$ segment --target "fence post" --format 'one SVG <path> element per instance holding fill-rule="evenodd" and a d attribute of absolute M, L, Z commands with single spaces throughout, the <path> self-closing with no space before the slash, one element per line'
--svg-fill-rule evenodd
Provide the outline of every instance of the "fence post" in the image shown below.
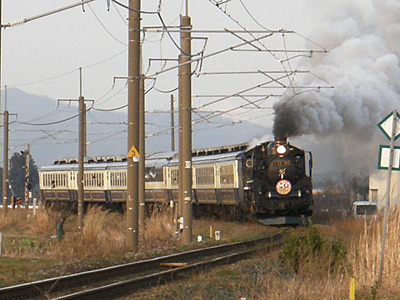
<path fill-rule="evenodd" d="M 355 300 L 355 278 L 350 278 L 350 292 L 349 299 L 351 300 Z"/>

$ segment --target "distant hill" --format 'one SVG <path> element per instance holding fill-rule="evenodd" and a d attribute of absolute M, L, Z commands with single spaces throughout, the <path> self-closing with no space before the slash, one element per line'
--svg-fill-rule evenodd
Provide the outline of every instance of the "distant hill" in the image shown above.
<path fill-rule="evenodd" d="M 59 102 L 55 99 L 26 93 L 18 89 L 8 89 L 8 108 L 10 115 L 10 158 L 13 152 L 18 152 L 25 149 L 27 144 L 31 144 L 31 151 L 33 158 L 38 166 L 52 164 L 54 160 L 63 157 L 77 157 L 78 151 L 77 143 L 78 139 L 78 120 L 76 116 L 78 111 L 76 102 Z M 108 112 L 89 110 L 87 117 L 87 126 L 88 156 L 113 155 L 122 155 L 127 153 L 127 118 L 126 111 Z M 267 135 L 271 136 L 271 129 L 247 122 L 238 123 L 233 125 L 231 120 L 221 117 L 213 118 L 211 123 L 205 122 L 193 126 L 193 145 L 195 149 L 250 142 L 254 139 L 259 139 Z M 170 113 L 161 113 L 156 115 L 150 115 L 146 117 L 146 135 L 154 135 L 146 139 L 146 152 L 151 153 L 162 151 L 169 151 L 171 147 L 171 137 L 169 129 L 170 123 Z M 176 148 L 178 144 L 178 130 L 175 130 Z M 178 113 L 176 115 L 174 124 L 178 125 Z"/>

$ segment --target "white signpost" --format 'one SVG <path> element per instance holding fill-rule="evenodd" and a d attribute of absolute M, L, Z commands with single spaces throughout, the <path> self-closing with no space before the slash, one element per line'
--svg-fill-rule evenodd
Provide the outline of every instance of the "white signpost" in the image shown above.
<path fill-rule="evenodd" d="M 393 112 L 389 114 L 378 124 L 378 128 L 382 131 L 385 136 L 390 142 L 390 147 L 384 146 L 380 146 L 380 152 L 379 165 L 385 168 L 382 164 L 387 165 L 388 175 L 386 198 L 384 218 L 383 235 L 381 242 L 381 254 L 380 261 L 379 276 L 377 281 L 377 285 L 379 285 L 382 279 L 384 259 L 384 252 L 386 240 L 388 219 L 388 213 L 390 202 L 391 176 L 392 170 L 397 170 L 400 168 L 398 166 L 399 154 L 396 154 L 396 161 L 395 158 L 395 148 L 394 143 L 400 136 L 400 116 L 396 109 Z M 393 165 L 395 161 L 398 165 Z M 388 157 L 388 162 L 386 158 L 386 157 Z"/>
<path fill-rule="evenodd" d="M 390 146 L 386 146 L 380 145 L 379 152 L 378 165 L 378 169 L 383 170 L 388 170 L 390 165 Z M 400 171 L 400 147 L 394 147 L 393 159 L 392 166 L 392 171 Z"/>

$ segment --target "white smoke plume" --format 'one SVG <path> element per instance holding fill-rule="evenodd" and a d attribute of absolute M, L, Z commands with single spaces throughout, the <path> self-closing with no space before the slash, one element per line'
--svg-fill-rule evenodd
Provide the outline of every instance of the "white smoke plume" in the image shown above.
<path fill-rule="evenodd" d="M 330 15 L 324 18 L 325 24 L 319 24 L 310 39 L 328 49 L 329 53 L 309 61 L 307 68 L 333 85 L 334 89 L 323 89 L 318 92 L 310 92 L 297 95 L 288 95 L 275 104 L 274 135 L 279 137 L 284 136 L 298 136 L 309 134 L 322 136 L 337 135 L 343 137 L 343 142 L 354 139 L 360 142 L 369 141 L 378 131 L 376 125 L 380 120 L 394 109 L 399 108 L 400 98 L 400 69 L 399 65 L 400 45 L 400 1 L 394 0 L 358 0 L 346 1 L 313 1 L 313 5 L 329 5 Z M 301 84 L 317 85 L 316 79 L 310 78 Z"/>

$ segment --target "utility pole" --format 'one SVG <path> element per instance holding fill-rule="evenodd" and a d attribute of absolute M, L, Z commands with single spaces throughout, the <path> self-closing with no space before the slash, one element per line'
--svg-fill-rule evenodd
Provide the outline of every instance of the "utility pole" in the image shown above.
<path fill-rule="evenodd" d="M 139 191 L 138 195 L 139 201 L 139 225 L 142 231 L 145 227 L 145 216 L 146 212 L 145 205 L 145 79 L 143 74 L 140 81 L 140 98 L 139 109 L 140 113 L 139 118 L 139 152 L 141 156 L 139 163 Z"/>
<path fill-rule="evenodd" d="M 9 128 L 9 113 L 7 109 L 7 99 L 5 102 L 5 108 L 3 116 L 3 186 L 3 211 L 5 217 L 7 215 L 8 207 L 8 160 Z"/>
<path fill-rule="evenodd" d="M 79 134 L 78 149 L 79 147 L 78 154 L 78 174 L 77 178 L 78 182 L 78 228 L 81 229 L 83 228 L 84 220 L 84 154 L 85 150 L 84 141 L 85 137 L 84 130 L 84 124 L 85 116 L 84 118 L 85 109 L 84 98 L 82 95 L 82 88 L 79 98 Z"/>
<path fill-rule="evenodd" d="M 84 159 L 86 155 L 86 106 L 85 101 L 94 101 L 92 100 L 84 100 L 83 91 L 82 68 L 79 68 L 80 74 L 80 95 L 78 100 L 74 99 L 61 99 L 58 101 L 67 101 L 69 102 L 78 101 L 78 108 L 79 112 L 78 119 L 79 117 L 78 134 L 78 165 L 77 184 L 78 192 L 77 190 L 78 198 L 78 228 L 82 230 L 84 223 Z"/>
<path fill-rule="evenodd" d="M 84 157 L 88 156 L 87 155 L 87 121 L 87 107 L 85 101 L 83 104 L 83 130 L 84 136 L 83 141 L 84 153 Z"/>
<path fill-rule="evenodd" d="M 170 106 L 171 110 L 171 151 L 175 152 L 175 122 L 174 105 L 174 95 L 171 95 L 171 102 Z"/>
<path fill-rule="evenodd" d="M 144 153 L 137 154 L 137 150 L 139 146 L 139 105 L 140 83 L 140 47 L 140 0 L 129 0 L 129 33 L 128 37 L 129 41 L 128 46 L 128 148 L 127 171 L 127 190 L 126 215 L 127 227 L 126 246 L 132 251 L 136 252 L 138 249 L 138 229 L 139 225 L 138 218 L 138 190 L 139 172 L 138 156 L 144 156 Z"/>
<path fill-rule="evenodd" d="M 30 158 L 30 144 L 27 145 L 27 149 L 25 152 L 25 208 L 28 209 L 29 207 L 29 198 L 30 200 L 29 194 L 31 185 L 30 180 L 29 171 L 30 173 L 30 168 L 29 164 Z"/>
<path fill-rule="evenodd" d="M 3 180 L 2 184 L 3 194 L 3 213 L 5 217 L 7 215 L 8 207 L 8 200 L 7 202 L 8 194 L 8 138 L 8 129 L 9 117 L 8 112 L 5 107 L 3 118 L 3 128 L 4 132 L 3 139 Z M 2 86 L 2 32 L 3 28 L 2 21 L 2 0 L 0 0 L 0 87 Z M 0 94 L 0 99 L 2 95 Z M 1 90 L 0 88 L 0 92 L 1 94 Z M 6 108 L 6 103 L 5 106 Z"/>
<path fill-rule="evenodd" d="M 181 23 L 180 27 L 181 35 L 181 53 L 179 57 L 179 111 L 180 115 L 179 134 L 179 194 L 179 210 L 181 218 L 181 224 L 183 239 L 183 243 L 187 244 L 192 241 L 192 135 L 191 112 L 191 52 L 191 20 L 188 14 L 188 0 L 186 0 L 186 15 L 181 17 Z"/>

